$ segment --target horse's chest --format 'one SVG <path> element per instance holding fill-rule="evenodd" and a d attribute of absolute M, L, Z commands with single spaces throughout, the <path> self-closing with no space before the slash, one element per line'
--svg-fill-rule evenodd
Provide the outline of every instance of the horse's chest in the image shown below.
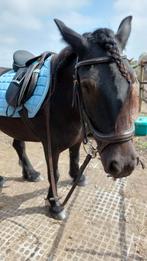
<path fill-rule="evenodd" d="M 56 133 L 54 128 L 53 135 L 53 139 L 54 143 L 58 148 L 58 149 L 62 151 L 63 150 L 73 146 L 74 145 L 82 141 L 82 129 L 80 124 L 76 124 L 72 123 L 71 124 L 62 126 L 61 128 L 56 129 Z"/>

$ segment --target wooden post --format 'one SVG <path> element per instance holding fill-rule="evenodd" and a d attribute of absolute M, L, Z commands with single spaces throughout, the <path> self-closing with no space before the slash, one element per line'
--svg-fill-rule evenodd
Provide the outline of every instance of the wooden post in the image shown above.
<path fill-rule="evenodd" d="M 139 83 L 140 81 L 139 95 L 139 113 L 141 111 L 142 99 L 143 92 L 144 86 L 144 82 L 143 84 L 144 78 L 144 65 L 142 62 L 140 66 L 141 67 L 140 78 Z"/>

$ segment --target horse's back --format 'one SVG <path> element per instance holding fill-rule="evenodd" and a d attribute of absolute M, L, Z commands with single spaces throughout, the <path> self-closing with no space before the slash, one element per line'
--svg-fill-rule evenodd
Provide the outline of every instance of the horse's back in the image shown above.
<path fill-rule="evenodd" d="M 1 75 L 9 71 L 10 70 L 12 69 L 10 68 L 4 67 L 0 67 L 0 75 Z"/>

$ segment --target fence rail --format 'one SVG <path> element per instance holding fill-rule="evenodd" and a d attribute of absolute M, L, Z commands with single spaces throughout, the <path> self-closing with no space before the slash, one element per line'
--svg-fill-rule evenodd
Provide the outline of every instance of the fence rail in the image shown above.
<path fill-rule="evenodd" d="M 146 103 L 147 103 L 147 61 L 142 61 L 140 65 L 140 69 L 139 82 L 140 86 L 139 90 L 140 88 L 139 103 L 139 110 L 141 111 L 142 100 L 143 101 Z"/>

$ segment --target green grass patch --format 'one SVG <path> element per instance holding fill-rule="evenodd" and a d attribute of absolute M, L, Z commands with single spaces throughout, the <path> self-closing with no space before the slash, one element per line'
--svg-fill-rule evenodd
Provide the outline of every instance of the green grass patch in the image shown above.
<path fill-rule="evenodd" d="M 139 149 L 143 150 L 147 150 L 147 135 L 146 137 L 140 138 L 136 138 L 136 144 Z"/>

